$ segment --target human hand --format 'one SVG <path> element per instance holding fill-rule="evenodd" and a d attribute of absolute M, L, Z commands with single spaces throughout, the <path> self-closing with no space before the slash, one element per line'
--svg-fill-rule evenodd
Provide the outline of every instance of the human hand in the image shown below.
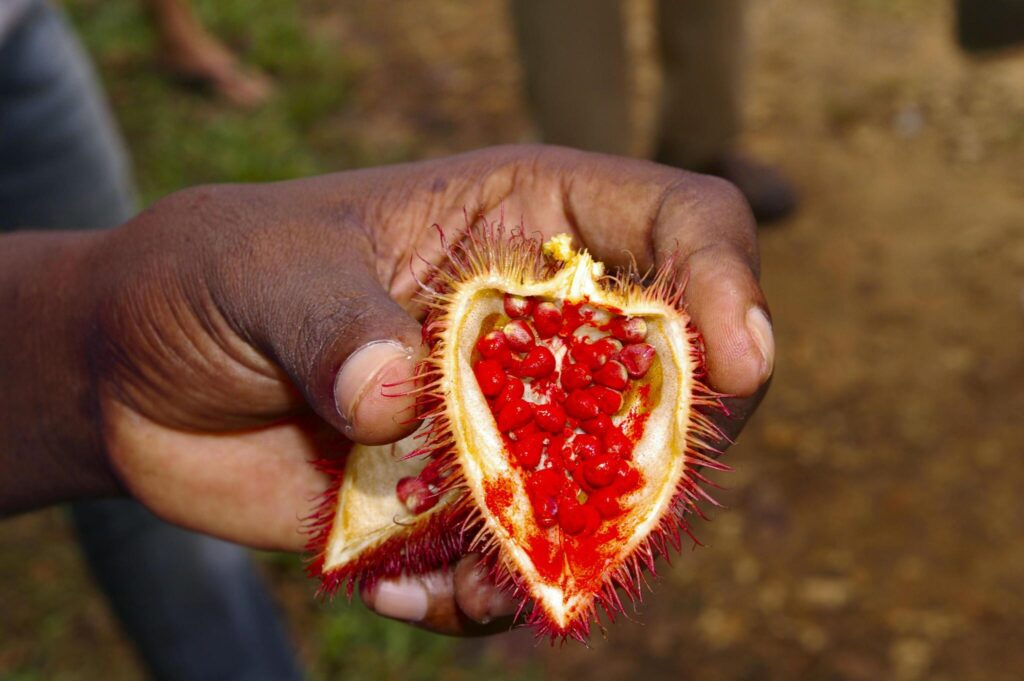
<path fill-rule="evenodd" d="M 711 387 L 739 397 L 728 429 L 737 433 L 771 374 L 774 348 L 759 284 L 754 223 L 742 197 L 725 182 L 648 163 L 546 147 L 502 147 L 429 162 L 349 172 L 278 184 L 200 187 L 166 198 L 123 227 L 92 239 L 80 270 L 90 277 L 87 351 L 90 391 L 98 399 L 94 416 L 102 451 L 124 486 L 165 520 L 255 547 L 302 550 L 302 521 L 327 483 L 309 462 L 341 451 L 349 442 L 380 443 L 396 440 L 410 432 L 411 397 L 383 397 L 382 387 L 414 376 L 420 333 L 416 303 L 417 275 L 445 257 L 431 224 L 441 224 L 454 242 L 465 228 L 463 212 L 518 225 L 544 236 L 568 231 L 608 266 L 627 265 L 631 255 L 642 269 L 657 265 L 673 252 L 691 316 L 705 337 Z M 450 574 L 400 580 L 363 595 L 368 605 L 380 612 L 448 632 L 471 632 L 472 623 L 507 613 L 509 606 L 466 561 Z"/>

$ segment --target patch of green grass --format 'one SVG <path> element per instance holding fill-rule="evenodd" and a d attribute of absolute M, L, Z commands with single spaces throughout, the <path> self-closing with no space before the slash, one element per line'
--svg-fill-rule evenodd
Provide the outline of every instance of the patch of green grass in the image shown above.
<path fill-rule="evenodd" d="M 322 638 L 319 673 L 326 679 L 347 678 L 369 681 L 429 681 L 437 679 L 448 681 L 477 681 L 484 678 L 493 681 L 527 681 L 540 678 L 538 669 L 528 663 L 515 665 L 480 652 L 480 646 L 428 633 L 400 623 L 376 617 L 354 602 L 351 606 L 339 604 L 326 615 L 320 632 Z"/>
<path fill-rule="evenodd" d="M 244 111 L 174 81 L 161 67 L 154 30 L 140 0 L 69 0 L 66 6 L 88 49 L 99 63 L 100 72 L 132 154 L 140 192 L 145 203 L 186 186 L 212 182 L 251 182 L 281 180 L 325 171 L 324 151 L 315 144 L 313 127 L 347 104 L 353 72 L 336 46 L 311 38 L 304 29 L 297 4 L 272 0 L 205 0 L 194 4 L 207 27 L 236 51 L 245 63 L 261 68 L 276 81 L 277 95 L 257 111 Z M 345 159 L 332 155 L 330 169 L 346 166 Z"/>
<path fill-rule="evenodd" d="M 41 681 L 45 678 L 40 674 L 31 670 L 14 670 L 12 674 L 4 677 L 4 681 Z"/>

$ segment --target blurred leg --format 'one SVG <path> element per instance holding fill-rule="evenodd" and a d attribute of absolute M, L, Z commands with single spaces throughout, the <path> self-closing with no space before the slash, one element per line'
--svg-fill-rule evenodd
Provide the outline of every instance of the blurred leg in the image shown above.
<path fill-rule="evenodd" d="M 80 501 L 71 508 L 81 547 L 97 580 L 155 679 L 297 679 L 301 677 L 274 607 L 245 551 L 237 546 L 184 531 L 161 522 L 133 500 Z M 41 2 L 36 2 L 0 46 L 0 231 L 18 228 L 98 228 L 114 226 L 132 217 L 135 203 L 126 153 L 84 54 L 60 16 Z"/>
<path fill-rule="evenodd" d="M 713 160 L 732 145 L 740 129 L 740 86 L 745 38 L 743 20 L 745 0 L 660 0 L 658 4 L 658 28 L 664 72 L 663 107 L 661 121 L 661 155 L 672 158 L 680 167 L 697 168 Z"/>
<path fill-rule="evenodd" d="M 663 107 L 656 160 L 667 164 L 720 176 L 734 183 L 746 197 L 756 218 L 763 223 L 783 218 L 796 207 L 796 195 L 788 182 L 774 169 L 735 149 L 741 125 L 741 80 L 744 63 L 745 29 L 744 22 L 745 0 L 660 0 L 658 4 L 660 44 L 664 69 Z"/>
<path fill-rule="evenodd" d="M 620 0 L 589 0 L 585 3 L 566 0 L 513 0 L 512 9 L 526 80 L 527 93 L 545 142 L 610 153 L 629 154 L 631 145 L 629 86 L 623 8 Z"/>
<path fill-rule="evenodd" d="M 301 678 L 277 612 L 246 552 L 228 543 L 188 532 L 159 521 L 138 503 L 124 498 L 75 504 L 72 513 L 80 543 L 96 579 L 107 594 L 120 621 L 133 638 L 155 680 L 192 680 L 285 681 Z"/>
<path fill-rule="evenodd" d="M 135 213 L 135 201 L 128 158 L 105 101 L 101 96 L 85 55 L 62 20 L 44 3 L 36 0 L 0 46 L 0 231 L 23 227 L 77 229 L 110 227 L 122 223 Z"/>

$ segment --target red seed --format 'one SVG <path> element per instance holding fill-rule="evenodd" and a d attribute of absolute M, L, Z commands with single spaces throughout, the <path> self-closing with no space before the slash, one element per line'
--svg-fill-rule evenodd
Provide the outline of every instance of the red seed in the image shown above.
<path fill-rule="evenodd" d="M 512 401 L 523 397 L 525 391 L 525 387 L 522 381 L 516 377 L 508 376 L 502 390 L 493 402 L 492 409 L 495 413 L 499 412 L 508 404 Z"/>
<path fill-rule="evenodd" d="M 564 364 L 561 373 L 561 384 L 567 390 L 581 389 L 589 386 L 592 381 L 592 376 L 589 370 L 584 366 L 580 364 Z"/>
<path fill-rule="evenodd" d="M 548 495 L 554 497 L 562 487 L 565 480 L 564 476 L 557 471 L 551 468 L 543 468 L 531 474 L 527 481 L 527 489 L 529 494 L 534 495 Z"/>
<path fill-rule="evenodd" d="M 552 442 L 548 447 L 548 455 L 554 466 L 561 464 L 565 469 L 571 473 L 576 469 L 580 461 L 580 457 L 572 448 L 565 446 L 565 437 L 559 437 L 558 442 L 554 443 L 555 437 Z"/>
<path fill-rule="evenodd" d="M 445 477 L 447 477 L 447 472 L 444 466 L 445 463 L 443 458 L 438 457 L 432 459 L 419 474 L 420 479 L 429 485 L 439 483 Z"/>
<path fill-rule="evenodd" d="M 564 407 L 567 414 L 572 417 L 578 419 L 587 419 L 595 417 L 600 412 L 600 408 L 594 397 L 586 391 L 582 390 L 574 390 L 567 396 Z"/>
<path fill-rule="evenodd" d="M 613 356 L 622 350 L 624 346 L 622 342 L 614 338 L 606 336 L 594 342 L 595 350 L 603 355 L 607 355 L 609 357 Z"/>
<path fill-rule="evenodd" d="M 503 302 L 503 306 L 506 314 L 512 318 L 519 318 L 527 316 L 533 308 L 534 303 L 532 299 L 526 297 L 509 294 L 505 294 Z"/>
<path fill-rule="evenodd" d="M 526 438 L 539 433 L 540 431 L 536 424 L 532 421 L 523 426 L 515 429 L 510 432 L 510 437 L 516 441 L 520 441 Z"/>
<path fill-rule="evenodd" d="M 538 406 L 535 411 L 535 420 L 538 427 L 545 431 L 552 433 L 560 433 L 565 426 L 566 416 L 564 409 L 558 403 L 551 403 Z"/>
<path fill-rule="evenodd" d="M 514 376 L 521 376 L 521 370 L 522 360 L 520 359 L 510 352 L 505 359 L 503 363 L 509 375 Z"/>
<path fill-rule="evenodd" d="M 527 479 L 527 492 L 534 510 L 535 519 L 542 528 L 550 527 L 555 524 L 558 508 L 557 498 L 561 489 L 564 485 L 566 479 L 561 474 L 550 468 L 544 468 L 529 475 Z"/>
<path fill-rule="evenodd" d="M 609 429 L 614 427 L 610 418 L 607 414 L 602 413 L 592 419 L 585 420 L 581 424 L 582 429 L 588 433 L 600 436 Z"/>
<path fill-rule="evenodd" d="M 509 353 L 510 349 L 505 335 L 499 331 L 491 331 L 480 338 L 477 342 L 476 347 L 481 356 L 488 359 L 496 359 L 500 360 Z"/>
<path fill-rule="evenodd" d="M 572 477 L 581 490 L 589 494 L 593 492 L 594 488 L 586 479 L 583 472 L 583 462 L 581 461 L 571 472 Z"/>
<path fill-rule="evenodd" d="M 557 434 L 550 437 L 547 447 L 548 454 L 554 456 L 562 456 L 567 437 L 563 434 Z"/>
<path fill-rule="evenodd" d="M 620 514 L 623 510 L 614 489 L 610 487 L 597 490 L 588 498 L 587 505 L 595 508 L 601 517 L 605 519 L 610 519 Z"/>
<path fill-rule="evenodd" d="M 555 359 L 553 354 L 547 347 L 541 346 L 534 346 L 527 354 L 522 363 L 520 370 L 520 374 L 526 377 L 537 379 L 545 378 L 553 372 L 555 367 Z"/>
<path fill-rule="evenodd" d="M 536 306 L 533 316 L 536 329 L 540 338 L 545 339 L 553 337 L 560 330 L 562 323 L 562 313 L 556 305 L 550 302 L 541 302 Z"/>
<path fill-rule="evenodd" d="M 515 443 L 512 449 L 516 462 L 524 468 L 529 470 L 535 468 L 540 462 L 544 444 L 544 436 L 539 433 L 535 433 Z"/>
<path fill-rule="evenodd" d="M 619 317 L 612 320 L 609 330 L 614 337 L 628 343 L 637 343 L 645 340 L 647 335 L 647 323 L 642 317 Z"/>
<path fill-rule="evenodd" d="M 633 491 L 640 485 L 641 479 L 638 470 L 625 461 L 620 459 L 616 471 L 614 485 L 614 489 L 621 494 L 627 493 Z"/>
<path fill-rule="evenodd" d="M 603 435 L 603 442 L 605 451 L 610 455 L 621 458 L 628 458 L 631 456 L 634 444 L 619 428 L 614 427 L 607 429 Z"/>
<path fill-rule="evenodd" d="M 615 480 L 617 470 L 616 459 L 609 455 L 601 455 L 589 460 L 583 464 L 583 473 L 586 480 L 596 488 L 600 488 L 608 486 Z"/>
<path fill-rule="evenodd" d="M 557 521 L 556 517 L 558 508 L 557 503 L 554 498 L 548 496 L 541 504 L 541 506 L 534 506 L 535 518 L 538 526 L 545 529 L 550 528 L 556 525 Z"/>
<path fill-rule="evenodd" d="M 582 459 L 588 460 L 601 455 L 603 449 L 601 442 L 597 436 L 590 434 L 577 434 L 572 441 L 572 450 Z"/>
<path fill-rule="evenodd" d="M 574 536 L 580 534 L 586 529 L 588 523 L 588 519 L 585 507 L 577 503 L 571 504 L 560 504 L 558 511 L 558 525 L 566 534 Z"/>
<path fill-rule="evenodd" d="M 607 387 L 601 386 L 593 386 L 586 391 L 595 398 L 601 411 L 605 414 L 611 415 L 616 413 L 621 409 L 623 401 L 622 395 L 617 391 Z M 509 379 L 510 381 L 516 379 Z"/>
<path fill-rule="evenodd" d="M 507 432 L 522 427 L 531 421 L 533 417 L 533 412 L 530 404 L 522 399 L 518 399 L 512 401 L 501 410 L 497 416 L 497 424 L 500 432 Z"/>
<path fill-rule="evenodd" d="M 596 342 L 592 343 L 588 342 L 584 339 L 578 339 L 570 351 L 570 354 L 576 362 L 592 370 L 598 369 L 607 362 L 611 354 L 606 347 Z"/>
<path fill-rule="evenodd" d="M 500 363 L 494 360 L 486 359 L 478 362 L 474 367 L 474 373 L 481 390 L 484 395 L 488 397 L 495 397 L 501 392 L 506 382 L 507 378 L 504 370 Z"/>
<path fill-rule="evenodd" d="M 396 492 L 399 499 L 412 513 L 419 514 L 433 507 L 438 501 L 437 495 L 431 492 L 427 483 L 417 477 L 401 477 L 396 486 Z"/>
<path fill-rule="evenodd" d="M 624 390 L 628 384 L 628 373 L 625 366 L 619 361 L 613 360 L 608 362 L 594 373 L 593 378 L 595 383 L 617 390 Z"/>
<path fill-rule="evenodd" d="M 510 322 L 504 326 L 503 331 L 510 347 L 514 350 L 524 352 L 530 349 L 534 345 L 535 339 L 533 331 L 527 322 L 521 319 L 517 319 Z"/>
<path fill-rule="evenodd" d="M 639 344 L 630 345 L 625 348 L 619 353 L 618 358 L 624 365 L 630 377 L 635 378 L 640 378 L 644 376 L 652 365 L 655 355 L 655 348 L 651 345 L 647 343 L 637 343 Z"/>
<path fill-rule="evenodd" d="M 558 520 L 560 528 L 568 534 L 573 535 L 581 535 L 585 536 L 590 535 L 599 527 L 601 520 L 599 513 L 591 506 L 587 504 L 581 504 L 569 505 L 568 519 L 563 522 L 563 513 L 560 512 Z M 564 522 L 569 525 L 575 531 L 571 533 L 563 523 Z"/>

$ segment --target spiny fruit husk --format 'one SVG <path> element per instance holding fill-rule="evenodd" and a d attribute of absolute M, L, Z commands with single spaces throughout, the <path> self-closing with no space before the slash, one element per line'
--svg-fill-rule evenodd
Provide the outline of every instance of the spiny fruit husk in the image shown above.
<path fill-rule="evenodd" d="M 416 389 L 424 424 L 416 434 L 392 446 L 354 448 L 344 460 L 323 466 L 336 482 L 313 520 L 310 572 L 322 580 L 322 592 L 368 587 L 381 578 L 444 569 L 469 550 L 484 554 L 495 581 L 524 603 L 519 613 L 544 636 L 586 640 L 601 608 L 611 621 L 623 608 L 622 592 L 635 604 L 657 557 L 679 547 L 700 501 L 715 502 L 700 488 L 702 467 L 725 470 L 710 445 L 722 436 L 705 415 L 721 403 L 699 380 L 704 375 L 702 342 L 681 305 L 681 292 L 666 265 L 645 288 L 634 271 L 611 277 L 586 251 L 574 251 L 566 234 L 541 245 L 518 232 L 507 238 L 499 228 L 483 227 L 456 246 L 446 246 L 448 261 L 423 288 L 429 310 L 423 338 L 430 351 Z"/>

